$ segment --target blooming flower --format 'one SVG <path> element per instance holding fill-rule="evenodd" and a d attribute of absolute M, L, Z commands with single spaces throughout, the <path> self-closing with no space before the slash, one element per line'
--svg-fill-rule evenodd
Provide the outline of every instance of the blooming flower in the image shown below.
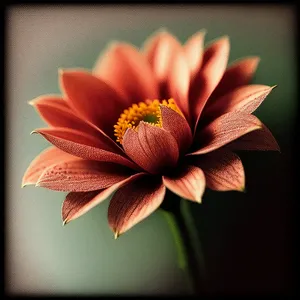
<path fill-rule="evenodd" d="M 54 190 L 69 192 L 62 205 L 62 216 L 64 224 L 77 218 L 113 194 L 108 210 L 108 222 L 116 237 L 123 233 L 155 211 L 162 203 L 167 189 L 188 200 L 200 202 L 206 186 L 216 191 L 244 190 L 245 180 L 242 162 L 234 150 L 279 150 L 278 144 L 268 129 L 253 113 L 274 87 L 249 83 L 258 65 L 259 57 L 248 57 L 234 63 L 226 69 L 230 47 L 228 36 L 217 39 L 204 49 L 205 31 L 196 32 L 183 46 L 171 33 L 160 31 L 148 39 L 141 50 L 127 43 L 114 43 L 101 55 L 92 72 L 80 69 L 60 70 L 59 79 L 62 95 L 45 95 L 32 100 L 32 104 L 49 127 L 34 130 L 53 145 L 33 160 L 23 178 L 23 186 L 32 184 Z"/>

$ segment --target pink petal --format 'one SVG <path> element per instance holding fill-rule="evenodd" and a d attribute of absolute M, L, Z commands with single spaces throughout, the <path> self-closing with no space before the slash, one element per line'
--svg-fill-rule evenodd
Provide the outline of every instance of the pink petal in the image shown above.
<path fill-rule="evenodd" d="M 128 169 L 120 165 L 107 162 L 99 162 L 87 160 L 74 160 L 76 161 L 71 161 L 59 163 L 48 168 L 43 172 L 36 184 L 38 186 L 58 191 L 85 192 L 107 188 L 110 186 L 127 178 L 131 175 Z"/>
<path fill-rule="evenodd" d="M 62 210 L 62 214 L 63 224 L 66 224 L 75 219 L 81 216 L 93 208 L 97 205 L 105 200 L 116 190 L 122 186 L 133 180 L 134 180 L 142 175 L 142 172 L 131 176 L 121 181 L 114 184 L 106 189 L 87 192 L 70 192 L 63 203 Z"/>
<path fill-rule="evenodd" d="M 247 114 L 240 112 L 232 112 L 225 114 L 216 119 L 208 125 L 200 132 L 197 135 L 196 141 L 202 144 L 199 150 L 187 155 L 195 155 L 204 154 L 214 150 L 221 147 L 238 138 L 250 132 L 261 128 L 262 124 L 258 118 L 253 115 Z"/>
<path fill-rule="evenodd" d="M 228 59 L 230 46 L 228 37 L 223 37 L 212 44 L 205 50 L 203 59 L 202 66 L 195 78 L 195 79 L 190 89 L 190 112 L 193 117 L 194 124 L 197 124 L 201 113 L 208 99 L 217 85 L 221 79 L 223 75 L 226 68 Z"/>
<path fill-rule="evenodd" d="M 191 75 L 193 79 L 198 70 L 199 72 L 202 62 L 203 58 L 204 40 L 206 34 L 206 30 L 201 30 L 189 38 L 187 42 L 185 43 L 184 48 L 185 53 L 189 67 Z"/>
<path fill-rule="evenodd" d="M 256 56 L 252 57 L 249 57 L 241 59 L 232 64 L 226 71 L 223 76 L 220 82 L 212 94 L 209 101 L 216 99 L 224 95 L 240 86 L 249 84 L 257 68 L 260 58 Z"/>
<path fill-rule="evenodd" d="M 144 122 L 140 122 L 137 133 L 134 129 L 129 128 L 126 132 L 123 139 L 123 146 L 126 153 L 130 158 L 145 170 L 153 174 L 158 174 L 164 169 L 175 165 L 179 156 L 179 152 L 177 143 L 174 137 L 169 132 L 164 129 L 156 127 Z"/>
<path fill-rule="evenodd" d="M 161 204 L 165 195 L 165 188 L 161 181 L 161 177 L 155 177 L 143 176 L 119 189 L 113 196 L 108 209 L 108 222 L 116 237 L 125 232 L 154 212 Z"/>
<path fill-rule="evenodd" d="M 158 95 L 158 86 L 148 63 L 144 56 L 133 46 L 125 43 L 113 43 L 108 49 L 99 59 L 94 69 L 94 74 L 102 79 L 116 89 L 127 101 L 128 105 L 149 99 L 157 99 Z"/>
<path fill-rule="evenodd" d="M 186 151 L 190 146 L 192 142 L 192 133 L 188 123 L 187 122 L 181 115 L 170 108 L 167 107 L 161 104 L 160 108 L 162 117 L 162 126 L 165 130 L 169 131 L 176 140 L 179 150 L 182 152 Z"/>
<path fill-rule="evenodd" d="M 190 72 L 183 48 L 180 48 L 172 53 L 170 59 L 173 61 L 170 65 L 168 81 L 169 91 L 171 98 L 173 98 L 180 109 L 188 120 L 190 119 L 189 112 L 189 108 L 188 95 L 190 84 Z"/>
<path fill-rule="evenodd" d="M 76 130 L 64 128 L 45 128 L 41 129 L 37 129 L 32 133 L 38 133 L 42 135 L 47 140 L 58 148 L 66 152 L 79 157 L 90 160 L 104 161 L 118 163 L 122 165 L 127 166 L 136 170 L 140 169 L 131 161 L 122 155 L 126 155 L 119 150 L 114 149 L 109 145 L 105 143 L 107 141 L 102 141 L 92 136 L 83 133 Z"/>
<path fill-rule="evenodd" d="M 280 148 L 276 140 L 273 136 L 269 129 L 264 125 L 262 123 L 262 127 L 260 130 L 256 130 L 249 133 L 226 145 L 226 148 L 228 148 L 234 151 L 237 150 L 248 150 L 271 151 L 280 151 Z"/>
<path fill-rule="evenodd" d="M 144 55 L 147 59 L 158 81 L 161 82 L 166 81 L 169 75 L 169 69 L 173 62 L 171 58 L 173 54 L 182 48 L 180 42 L 171 34 L 164 30 L 162 32 L 161 30 L 150 37 L 145 41 L 143 49 Z"/>
<path fill-rule="evenodd" d="M 115 90 L 102 80 L 85 71 L 80 70 L 72 71 L 62 71 L 60 75 L 61 86 L 67 97 L 67 100 L 70 106 L 76 111 L 78 115 L 100 128 L 110 136 L 114 138 L 113 132 L 114 128 L 113 126 L 117 121 L 122 111 L 129 105 L 119 96 Z"/>
<path fill-rule="evenodd" d="M 50 147 L 40 153 L 30 164 L 25 173 L 22 180 L 22 187 L 32 184 L 36 184 L 39 178 L 46 168 L 48 168 L 53 165 L 62 162 L 66 162 L 70 160 L 81 159 L 62 151 L 59 149 L 55 147 Z"/>
<path fill-rule="evenodd" d="M 37 98 L 29 102 L 29 104 L 33 105 L 38 112 L 42 119 L 49 125 L 55 127 L 66 127 L 75 129 L 97 136 L 102 133 L 100 133 L 96 129 L 92 127 L 83 120 L 76 116 L 67 103 L 62 97 L 49 95 L 45 95 Z"/>
<path fill-rule="evenodd" d="M 203 194 L 205 189 L 205 177 L 203 172 L 200 168 L 193 166 L 184 166 L 174 174 L 170 176 L 163 176 L 163 182 L 166 187 L 176 194 L 183 198 L 200 203 Z"/>
<path fill-rule="evenodd" d="M 190 81 L 190 72 L 187 60 L 183 48 L 178 40 L 170 33 L 163 31 L 158 33 L 157 33 L 146 41 L 144 47 L 144 55 L 148 60 L 159 83 L 161 92 L 161 98 L 173 98 L 187 119 L 189 120 L 188 93 Z"/>
<path fill-rule="evenodd" d="M 228 112 L 234 112 L 239 111 L 250 114 L 256 110 L 267 96 L 271 92 L 275 86 L 272 87 L 264 85 L 247 85 L 239 87 L 227 94 L 211 103 L 203 113 L 203 117 L 209 116 L 211 118 L 215 118 L 219 116 Z"/>
<path fill-rule="evenodd" d="M 207 187 L 213 190 L 222 191 L 229 191 L 231 190 L 244 191 L 245 183 L 245 178 L 244 169 L 242 163 L 240 159 L 237 155 L 230 151 L 224 149 L 220 149 L 214 152 L 201 156 L 197 156 L 193 162 L 195 165 L 203 170 L 205 175 Z"/>

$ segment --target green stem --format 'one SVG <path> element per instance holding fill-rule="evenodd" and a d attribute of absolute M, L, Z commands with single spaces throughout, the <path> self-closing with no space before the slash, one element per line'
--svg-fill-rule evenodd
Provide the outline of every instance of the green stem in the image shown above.
<path fill-rule="evenodd" d="M 193 217 L 190 210 L 191 203 L 188 200 L 182 199 L 181 204 L 181 213 L 185 222 L 187 228 L 190 235 L 190 239 L 193 246 L 194 252 L 196 256 L 197 266 L 198 264 L 199 275 L 202 282 L 203 283 L 204 283 L 206 278 L 205 263 L 202 247 L 195 224 Z"/>
<path fill-rule="evenodd" d="M 165 210 L 164 214 L 172 232 L 177 249 L 178 255 L 178 261 L 179 267 L 186 271 L 190 288 L 192 286 L 194 294 L 201 295 L 204 293 L 205 287 L 205 280 L 204 261 L 200 242 L 192 216 L 189 209 L 190 202 L 188 200 L 182 199 L 172 193 L 167 193 L 164 203 L 166 203 L 161 207 Z"/>
<path fill-rule="evenodd" d="M 167 222 L 173 236 L 177 251 L 177 261 L 179 268 L 183 270 L 185 274 L 189 292 L 192 294 L 194 293 L 194 289 L 193 288 L 191 275 L 188 268 L 188 260 L 186 250 L 184 246 L 180 231 L 178 228 L 176 220 L 174 216 L 171 212 L 166 212 L 168 211 L 161 210 L 161 211 Z"/>

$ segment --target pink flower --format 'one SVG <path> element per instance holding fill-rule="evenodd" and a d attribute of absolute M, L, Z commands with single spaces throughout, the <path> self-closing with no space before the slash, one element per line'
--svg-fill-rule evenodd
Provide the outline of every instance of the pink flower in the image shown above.
<path fill-rule="evenodd" d="M 92 73 L 84 70 L 64 70 L 59 73 L 62 96 L 44 95 L 30 102 L 50 127 L 35 130 L 53 145 L 33 160 L 23 178 L 23 186 L 32 184 L 54 190 L 69 192 L 62 206 L 62 219 L 66 223 L 80 216 L 104 200 L 114 192 L 108 210 L 108 222 L 117 237 L 145 218 L 158 208 L 164 199 L 166 188 L 186 199 L 200 203 L 205 187 L 219 191 L 244 190 L 245 180 L 242 163 L 234 150 L 279 150 L 279 146 L 270 132 L 253 113 L 274 87 L 249 84 L 259 62 L 258 57 L 249 57 L 238 61 L 226 69 L 230 47 L 228 37 L 222 37 L 203 49 L 204 31 L 197 32 L 182 46 L 171 33 L 161 31 L 147 40 L 142 51 L 127 43 L 112 43 L 98 61 Z"/>

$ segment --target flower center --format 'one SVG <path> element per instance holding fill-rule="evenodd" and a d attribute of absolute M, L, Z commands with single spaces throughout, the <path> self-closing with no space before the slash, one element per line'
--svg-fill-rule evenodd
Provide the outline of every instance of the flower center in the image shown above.
<path fill-rule="evenodd" d="M 116 141 L 122 144 L 123 137 L 127 129 L 130 128 L 138 130 L 138 126 L 141 121 L 147 122 L 154 126 L 158 127 L 162 127 L 160 105 L 166 106 L 181 114 L 182 116 L 182 112 L 179 109 L 175 103 L 173 99 L 165 100 L 161 102 L 156 99 L 154 100 L 146 100 L 145 102 L 141 102 L 137 104 L 133 104 L 130 108 L 124 110 L 120 116 L 116 125 L 114 125 L 114 134 L 116 137 Z"/>

